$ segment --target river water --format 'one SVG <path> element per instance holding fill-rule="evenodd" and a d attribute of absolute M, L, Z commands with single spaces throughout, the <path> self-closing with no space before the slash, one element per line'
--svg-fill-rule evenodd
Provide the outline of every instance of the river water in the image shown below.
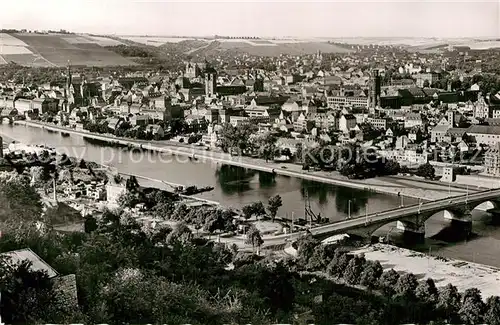
<path fill-rule="evenodd" d="M 184 185 L 213 186 L 214 190 L 199 195 L 199 197 L 219 202 L 222 206 L 238 208 L 256 201 L 262 201 L 265 205 L 270 197 L 280 194 L 284 205 L 278 210 L 278 216 L 290 219 L 293 213 L 295 219 L 304 217 L 304 208 L 307 201 L 315 213 L 334 221 L 344 220 L 349 214 L 353 217 L 364 215 L 367 208 L 369 214 L 399 207 L 400 199 L 394 196 L 309 181 L 252 170 L 209 162 L 193 161 L 181 156 L 160 155 L 150 152 L 129 151 L 121 148 L 106 147 L 89 142 L 81 136 L 73 135 L 64 138 L 60 133 L 51 132 L 39 128 L 1 124 L 0 135 L 27 144 L 44 144 L 55 148 L 61 153 L 115 167 L 121 172 L 138 175 Z M 430 250 L 432 254 L 482 263 L 500 267 L 500 229 L 489 214 L 474 210 L 473 238 L 450 238 L 450 223 L 443 219 L 442 214 L 437 214 L 426 222 L 426 243 L 411 247 L 425 252 Z M 402 235 L 395 229 L 395 223 L 384 226 L 377 231 L 376 235 L 385 236 L 389 233 L 391 239 L 405 246 Z M 405 205 L 418 203 L 416 199 L 404 198 Z"/>

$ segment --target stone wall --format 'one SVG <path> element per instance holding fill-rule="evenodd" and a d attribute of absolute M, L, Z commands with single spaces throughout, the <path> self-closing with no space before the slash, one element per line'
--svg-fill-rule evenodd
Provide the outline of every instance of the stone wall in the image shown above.
<path fill-rule="evenodd" d="M 77 307 L 78 305 L 77 287 L 76 282 L 76 278 L 75 274 L 72 274 L 64 276 L 60 276 L 53 279 L 54 283 L 54 289 L 60 292 L 58 297 L 62 300 L 60 302 L 69 307 Z"/>

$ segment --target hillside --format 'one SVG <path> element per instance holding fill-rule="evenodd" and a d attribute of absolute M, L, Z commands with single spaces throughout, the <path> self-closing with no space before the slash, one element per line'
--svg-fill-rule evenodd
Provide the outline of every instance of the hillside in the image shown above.
<path fill-rule="evenodd" d="M 59 67 L 66 66 L 69 62 L 75 66 L 103 66 L 136 65 L 132 61 L 121 56 L 116 53 L 103 47 L 123 44 L 121 42 L 104 37 L 69 34 L 41 34 L 27 33 L 23 34 L 19 33 L 13 34 L 0 33 L 0 64 L 12 62 L 23 66 L 48 67 Z"/>
<path fill-rule="evenodd" d="M 434 52 L 446 49 L 449 45 L 456 46 L 462 46 L 469 47 L 472 49 L 480 49 L 484 50 L 489 49 L 500 48 L 500 39 L 484 39 L 462 38 L 452 38 L 448 39 L 436 38 L 394 38 L 382 37 L 380 38 L 370 37 L 368 38 L 339 38 L 331 39 L 335 42 L 350 44 L 355 44 L 361 46 L 378 45 L 380 46 L 384 45 L 402 47 L 414 52 Z"/>
<path fill-rule="evenodd" d="M 296 55 L 311 54 L 315 53 L 319 50 L 325 53 L 348 53 L 353 51 L 347 47 L 331 44 L 323 40 L 300 40 L 288 39 L 284 40 L 268 39 L 217 39 L 195 38 L 153 37 L 141 36 L 122 36 L 123 42 L 132 41 L 136 43 L 141 43 L 145 45 L 156 46 L 167 52 L 181 53 L 193 56 L 207 56 L 219 54 L 227 52 L 245 53 L 258 56 L 278 56 L 281 54 Z"/>

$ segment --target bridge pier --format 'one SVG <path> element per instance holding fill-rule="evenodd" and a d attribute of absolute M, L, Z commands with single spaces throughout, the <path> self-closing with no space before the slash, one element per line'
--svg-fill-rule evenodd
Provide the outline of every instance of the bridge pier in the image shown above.
<path fill-rule="evenodd" d="M 500 209 L 496 208 L 492 209 L 488 209 L 486 212 L 490 214 L 492 219 L 492 223 L 496 225 L 500 224 Z"/>
<path fill-rule="evenodd" d="M 407 221 L 397 221 L 397 229 L 402 230 L 403 232 L 403 237 L 412 241 L 422 242 L 425 241 L 425 225 L 422 223 L 418 223 Z"/>
<path fill-rule="evenodd" d="M 445 212 L 445 218 L 451 221 L 452 228 L 456 230 L 461 234 L 466 235 L 464 236 L 469 236 L 472 230 L 472 218 L 471 211 L 467 208 L 469 207 L 465 207 L 459 210 L 455 210 L 447 216 L 446 211 Z"/>

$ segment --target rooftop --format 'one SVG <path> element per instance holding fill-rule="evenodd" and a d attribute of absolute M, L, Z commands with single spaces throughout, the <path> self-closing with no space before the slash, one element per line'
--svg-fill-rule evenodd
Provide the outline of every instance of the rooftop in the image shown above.
<path fill-rule="evenodd" d="M 16 264 L 26 260 L 30 261 L 32 263 L 31 268 L 32 271 L 46 271 L 50 279 L 51 278 L 56 277 L 58 274 L 56 270 L 55 270 L 44 261 L 36 254 L 30 249 L 26 248 L 27 249 L 22 249 L 8 252 L 0 254 L 0 255 L 4 256 L 9 257 L 11 262 L 10 265 L 13 266 Z"/>
<path fill-rule="evenodd" d="M 472 125 L 467 129 L 467 133 L 469 134 L 471 133 L 490 134 L 500 135 L 500 126 L 494 126 L 476 125 Z"/>

